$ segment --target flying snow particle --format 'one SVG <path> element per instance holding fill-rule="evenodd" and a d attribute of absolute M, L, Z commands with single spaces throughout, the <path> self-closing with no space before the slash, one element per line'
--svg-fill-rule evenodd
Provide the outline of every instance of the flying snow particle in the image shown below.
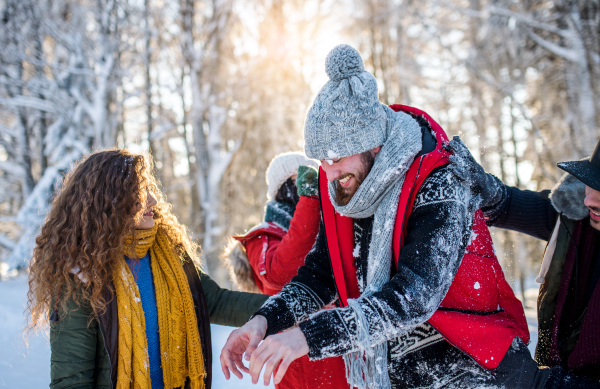
<path fill-rule="evenodd" d="M 359 242 L 355 247 L 353 251 L 353 256 L 354 258 L 358 258 L 360 254 L 360 248 L 361 246 Z"/>
<path fill-rule="evenodd" d="M 474 289 L 480 289 L 480 283 L 478 282 L 477 281 L 474 285 Z"/>
<path fill-rule="evenodd" d="M 473 231 L 471 231 L 471 234 L 469 240 L 468 245 L 472 245 L 470 244 L 477 239 L 478 234 Z"/>

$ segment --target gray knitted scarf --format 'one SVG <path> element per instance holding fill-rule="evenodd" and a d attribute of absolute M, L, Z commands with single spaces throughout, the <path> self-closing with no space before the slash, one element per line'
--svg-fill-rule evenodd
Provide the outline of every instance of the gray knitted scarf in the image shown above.
<path fill-rule="evenodd" d="M 373 388 L 390 388 L 390 384 L 387 365 L 387 342 L 372 345 L 369 338 L 368 322 L 360 305 L 360 299 L 379 291 L 385 283 L 389 281 L 392 258 L 392 239 L 400 193 L 408 169 L 422 147 L 422 135 L 419 123 L 408 114 L 401 112 L 395 112 L 386 106 L 387 121 L 386 140 L 375 159 L 373 167 L 348 204 L 344 206 L 338 206 L 334 200 L 337 181 L 329 182 L 329 193 L 336 211 L 342 215 L 354 218 L 365 218 L 374 215 L 373 232 L 368 257 L 367 286 L 359 299 L 348 299 L 349 308 L 353 310 L 357 321 L 359 350 L 343 356 L 345 361 L 347 380 L 351 387 L 355 386 L 360 389 Z"/>

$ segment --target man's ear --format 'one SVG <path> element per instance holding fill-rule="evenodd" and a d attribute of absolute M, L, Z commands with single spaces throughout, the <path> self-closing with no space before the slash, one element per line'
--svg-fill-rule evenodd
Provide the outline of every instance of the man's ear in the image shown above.
<path fill-rule="evenodd" d="M 380 151 L 382 146 L 379 146 L 371 150 L 372 154 L 373 152 L 373 156 L 374 156 Z"/>

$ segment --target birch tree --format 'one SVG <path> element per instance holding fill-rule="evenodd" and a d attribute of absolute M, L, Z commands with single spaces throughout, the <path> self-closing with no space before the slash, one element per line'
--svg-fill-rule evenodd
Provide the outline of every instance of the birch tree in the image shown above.
<path fill-rule="evenodd" d="M 219 75 L 220 66 L 232 16 L 232 0 L 205 2 L 201 14 L 196 0 L 181 0 L 181 48 L 188 70 L 191 93 L 191 106 L 189 110 L 189 122 L 192 128 L 195 165 L 195 187 L 201 208 L 200 216 L 203 225 L 202 234 L 203 250 L 208 251 L 213 250 L 213 238 L 221 232 L 218 224 L 220 200 L 219 196 L 221 180 L 241 142 L 241 138 L 228 150 L 223 147 L 221 132 L 227 118 L 227 107 L 222 105 L 218 82 L 215 77 Z"/>
<path fill-rule="evenodd" d="M 20 208 L 14 219 L 22 228 L 19 239 L 13 246 L 7 260 L 10 267 L 26 266 L 35 237 L 45 217 L 50 199 L 62 176 L 74 161 L 94 149 L 115 146 L 118 113 L 120 105 L 116 94 L 120 84 L 119 66 L 124 46 L 121 40 L 121 28 L 128 11 L 126 5 L 110 0 L 85 3 L 62 1 L 46 4 L 28 0 L 20 1 L 10 0 L 4 3 L 2 37 L 2 77 L 0 81 L 2 120 L 1 146 L 7 160 L 0 162 L 0 169 L 8 181 L 20 183 L 23 195 L 20 200 Z"/>

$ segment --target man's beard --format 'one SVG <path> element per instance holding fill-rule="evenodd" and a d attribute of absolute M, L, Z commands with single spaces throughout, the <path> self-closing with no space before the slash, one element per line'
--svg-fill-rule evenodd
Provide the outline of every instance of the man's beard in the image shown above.
<path fill-rule="evenodd" d="M 356 174 L 349 173 L 339 177 L 337 181 L 349 176 L 354 178 L 354 184 L 349 187 L 342 187 L 338 181 L 335 193 L 335 201 L 338 206 L 344 206 L 348 204 L 370 171 L 374 163 L 374 156 L 368 151 L 360 154 L 362 166 L 360 170 L 356 172 Z"/>

